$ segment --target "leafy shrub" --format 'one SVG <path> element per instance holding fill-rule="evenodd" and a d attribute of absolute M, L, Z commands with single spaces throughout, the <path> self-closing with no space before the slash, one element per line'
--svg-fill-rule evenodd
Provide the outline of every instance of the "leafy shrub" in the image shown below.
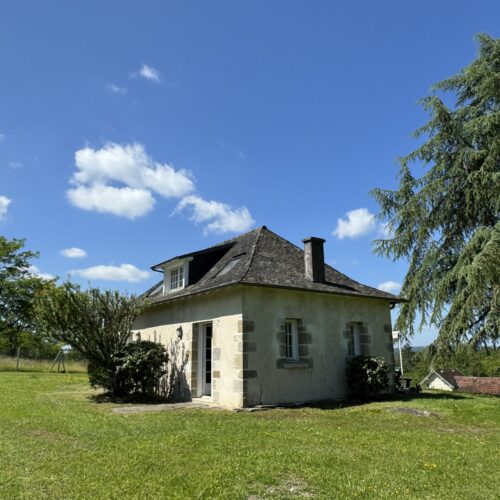
<path fill-rule="evenodd" d="M 116 396 L 121 396 L 139 393 L 146 395 L 151 395 L 156 391 L 160 379 L 166 372 L 167 353 L 163 345 L 149 341 L 137 341 L 128 344 L 112 355 L 112 362 L 106 367 L 89 361 L 88 372 L 90 384 L 95 387 L 101 387 Z"/>
<path fill-rule="evenodd" d="M 348 386 L 353 394 L 360 397 L 370 397 L 388 389 L 389 385 L 388 366 L 384 358 L 379 357 L 357 356 L 350 360 L 346 368 L 346 375 Z"/>
<path fill-rule="evenodd" d="M 107 392 L 111 393 L 115 393 L 114 386 L 114 367 L 104 367 L 100 364 L 93 361 L 89 361 L 87 367 L 89 382 L 92 387 L 99 387 L 104 388 Z"/>
<path fill-rule="evenodd" d="M 167 360 L 167 355 L 165 347 L 161 344 L 149 341 L 136 341 L 128 344 L 113 356 L 115 364 L 115 383 L 118 388 L 126 394 L 136 393 L 139 392 L 145 395 L 150 395 L 154 393 L 158 386 L 161 376 L 166 373 L 165 367 Z"/>

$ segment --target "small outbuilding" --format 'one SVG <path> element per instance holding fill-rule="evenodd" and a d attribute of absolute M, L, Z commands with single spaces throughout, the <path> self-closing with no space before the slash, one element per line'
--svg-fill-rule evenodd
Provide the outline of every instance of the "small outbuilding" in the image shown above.
<path fill-rule="evenodd" d="M 457 383 L 455 377 L 465 375 L 457 369 L 438 369 L 432 371 L 421 381 L 420 385 L 427 388 L 431 389 L 448 391 L 452 391 L 457 389 Z"/>

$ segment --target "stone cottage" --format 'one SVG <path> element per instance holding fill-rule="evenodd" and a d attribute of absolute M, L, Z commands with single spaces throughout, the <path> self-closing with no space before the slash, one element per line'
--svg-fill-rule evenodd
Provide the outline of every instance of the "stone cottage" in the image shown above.
<path fill-rule="evenodd" d="M 350 356 L 361 354 L 384 357 L 392 368 L 394 363 L 390 310 L 400 299 L 393 295 L 356 282 L 324 263 L 323 239 L 312 237 L 303 240 L 303 250 L 263 226 L 247 233 L 212 247 L 171 258 L 152 267 L 163 275 L 162 280 L 144 294 L 150 299 L 150 306 L 137 320 L 134 326 L 135 337 L 164 343 L 171 354 L 171 386 L 182 399 L 205 398 L 219 405 L 232 408 L 266 404 L 277 404 L 343 398 L 346 394 L 345 365 Z"/>

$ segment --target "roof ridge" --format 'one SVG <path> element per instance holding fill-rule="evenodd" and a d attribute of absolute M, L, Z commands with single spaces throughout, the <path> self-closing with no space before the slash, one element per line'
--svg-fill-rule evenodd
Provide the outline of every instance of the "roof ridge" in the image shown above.
<path fill-rule="evenodd" d="M 259 243 L 263 230 L 268 230 L 268 228 L 264 225 L 258 228 L 257 227 L 258 235 L 253 248 L 249 263 L 246 270 L 244 274 L 238 281 L 238 282 L 242 282 L 244 280 L 251 269 L 256 252 Z"/>

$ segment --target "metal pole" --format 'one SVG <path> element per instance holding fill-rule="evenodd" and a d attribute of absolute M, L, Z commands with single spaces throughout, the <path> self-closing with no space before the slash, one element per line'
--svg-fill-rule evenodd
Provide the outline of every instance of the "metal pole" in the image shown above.
<path fill-rule="evenodd" d="M 59 357 L 59 352 L 61 351 L 59 351 L 56 356 L 51 367 L 49 371 L 49 373 L 53 371 L 52 370 L 54 367 L 56 363 L 57 361 L 58 363 Z"/>
<path fill-rule="evenodd" d="M 401 346 L 401 333 L 399 333 L 398 336 L 398 341 L 399 351 L 400 361 L 401 377 L 403 378 L 404 375 L 403 360 Z"/>

